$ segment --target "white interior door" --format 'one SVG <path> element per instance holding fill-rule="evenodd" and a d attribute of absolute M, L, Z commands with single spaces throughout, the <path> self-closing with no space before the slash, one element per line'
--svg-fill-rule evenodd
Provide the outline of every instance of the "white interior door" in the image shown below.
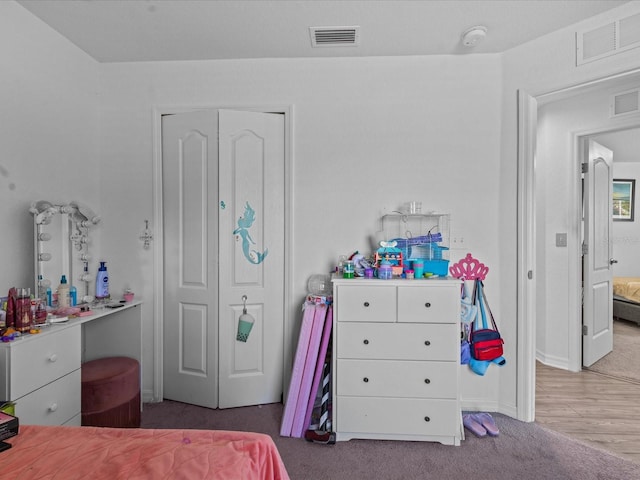
<path fill-rule="evenodd" d="M 584 290 L 583 313 L 583 365 L 588 367 L 613 350 L 612 262 L 612 245 L 610 240 L 612 231 L 612 187 L 613 175 L 612 171 L 613 157 L 612 151 L 588 138 L 585 158 L 588 167 L 584 177 L 584 233 L 587 252 L 583 257 L 583 286 Z"/>
<path fill-rule="evenodd" d="M 217 116 L 215 111 L 199 111 L 162 117 L 162 145 L 164 249 L 164 303 L 163 398 L 214 408 L 218 405 L 218 357 L 217 353 L 218 333 L 217 319 L 218 311 L 218 231 L 217 187 L 218 183 L 217 153 Z"/>
<path fill-rule="evenodd" d="M 283 391 L 284 271 L 284 208 L 285 204 L 284 171 L 284 115 L 241 111 L 219 110 L 220 216 L 219 242 L 220 248 L 220 297 L 219 310 L 220 351 L 219 408 L 279 402 Z M 246 342 L 237 340 L 238 324 L 246 303 L 246 313 L 255 320 Z"/>
<path fill-rule="evenodd" d="M 279 402 L 282 396 L 284 343 L 284 115 L 249 112 L 212 110 L 162 116 L 164 248 L 164 335 L 163 368 L 164 398 L 214 408 Z M 245 308 L 255 322 L 245 342 L 237 339 L 238 323 Z"/>

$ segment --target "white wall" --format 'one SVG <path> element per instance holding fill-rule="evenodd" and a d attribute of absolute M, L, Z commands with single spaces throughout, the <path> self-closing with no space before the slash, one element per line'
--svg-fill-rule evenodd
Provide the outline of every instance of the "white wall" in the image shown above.
<path fill-rule="evenodd" d="M 3 1 L 0 5 L 0 126 L 0 224 L 3 259 L 0 269 L 0 295 L 4 297 L 11 286 L 34 286 L 33 219 L 28 210 L 32 202 L 41 199 L 62 203 L 77 200 L 99 211 L 98 98 L 98 63 L 16 3 Z"/>
<path fill-rule="evenodd" d="M 305 60 L 265 60 L 108 64 L 101 66 L 102 159 L 102 200 L 104 226 L 110 233 L 103 238 L 103 256 L 110 260 L 111 283 L 116 291 L 126 283 L 144 296 L 145 366 L 150 365 L 152 350 L 152 305 L 153 251 L 143 251 L 137 238 L 144 218 L 152 218 L 153 152 L 151 129 L 153 107 L 253 106 L 292 105 L 294 114 L 293 193 L 293 303 L 289 308 L 294 331 L 300 320 L 299 310 L 310 274 L 329 272 L 341 254 L 369 250 L 368 236 L 379 230 L 379 215 L 384 208 L 391 210 L 410 200 L 422 200 L 423 209 L 452 213 L 452 227 L 466 242 L 451 254 L 456 261 L 470 251 L 497 272 L 499 259 L 496 212 L 498 199 L 500 124 L 500 59 L 496 56 L 460 56 Z M 469 383 L 472 395 L 496 404 L 496 374 L 491 372 L 478 389 Z M 486 290 L 499 316 L 497 278 L 491 274 Z M 150 372 L 145 368 L 145 388 L 150 388 Z"/>
<path fill-rule="evenodd" d="M 560 363 L 568 358 L 572 347 L 568 335 L 569 328 L 576 325 L 578 310 L 571 307 L 570 294 L 579 280 L 569 266 L 575 263 L 580 242 L 579 227 L 576 222 L 577 212 L 573 196 L 576 191 L 576 176 L 567 131 L 579 131 L 599 122 L 600 115 L 593 112 L 587 118 L 564 109 L 566 123 L 561 131 L 556 131 L 557 146 L 538 142 L 539 151 L 536 161 L 536 181 L 541 189 L 538 204 L 538 261 L 534 275 L 537 280 L 538 299 L 537 326 L 547 343 L 545 347 L 554 361 Z M 503 180 L 501 187 L 502 218 L 516 220 L 511 210 L 516 198 L 517 174 L 515 161 L 517 149 L 517 91 L 522 90 L 535 96 L 628 71 L 640 67 L 640 59 L 637 49 L 577 67 L 575 61 L 575 28 L 566 28 L 507 52 L 504 57 L 503 141 L 502 153 Z M 503 262 L 507 268 L 502 275 L 504 298 L 516 301 L 515 238 L 507 221 L 503 225 L 504 237 L 513 240 L 504 244 L 507 258 L 514 258 L 514 263 Z M 582 23 L 577 26 L 593 26 L 609 16 L 634 14 L 640 12 L 640 2 L 630 2 L 606 14 Z M 568 232 L 568 248 L 555 247 L 555 232 Z M 511 305 L 503 305 L 503 315 L 515 316 L 515 302 Z M 554 130 L 544 125 L 544 110 L 539 133 L 544 134 Z M 501 399 L 508 395 L 504 387 L 508 387 L 512 378 L 503 377 L 508 383 L 503 386 Z"/>

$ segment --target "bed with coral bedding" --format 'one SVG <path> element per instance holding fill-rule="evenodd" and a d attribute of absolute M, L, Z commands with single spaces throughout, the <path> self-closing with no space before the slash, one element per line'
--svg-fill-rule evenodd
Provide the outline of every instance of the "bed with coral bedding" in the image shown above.
<path fill-rule="evenodd" d="M 288 475 L 273 440 L 268 435 L 256 433 L 207 430 L 126 429 L 92 427 L 78 427 L 21 425 L 17 436 L 4 440 L 13 446 L 0 454 L 0 479 L 107 479 L 111 480 L 130 479 L 178 479 L 289 480 Z"/>
<path fill-rule="evenodd" d="M 613 317 L 635 322 L 640 326 L 640 277 L 614 277 L 613 282 Z"/>

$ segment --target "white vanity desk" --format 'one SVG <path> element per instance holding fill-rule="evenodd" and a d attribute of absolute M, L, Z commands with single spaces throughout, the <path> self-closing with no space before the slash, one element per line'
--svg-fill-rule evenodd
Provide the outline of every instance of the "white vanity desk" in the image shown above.
<path fill-rule="evenodd" d="M 94 359 L 109 356 L 126 356 L 142 362 L 141 302 L 136 301 L 115 309 L 105 308 L 96 309 L 91 316 L 72 318 L 66 322 L 43 327 L 40 334 L 29 334 L 7 343 L 0 343 L 0 400 L 15 402 L 15 414 L 22 424 L 61 425 L 81 425 L 81 363 Z"/>

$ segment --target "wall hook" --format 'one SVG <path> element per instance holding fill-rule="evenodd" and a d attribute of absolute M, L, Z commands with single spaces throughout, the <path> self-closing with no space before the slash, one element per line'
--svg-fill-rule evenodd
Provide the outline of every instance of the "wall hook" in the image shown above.
<path fill-rule="evenodd" d="M 145 219 L 145 228 L 142 234 L 139 238 L 143 241 L 143 248 L 145 249 L 149 249 L 151 240 L 153 240 L 153 234 L 152 234 L 150 229 L 149 228 L 149 221 Z"/>

